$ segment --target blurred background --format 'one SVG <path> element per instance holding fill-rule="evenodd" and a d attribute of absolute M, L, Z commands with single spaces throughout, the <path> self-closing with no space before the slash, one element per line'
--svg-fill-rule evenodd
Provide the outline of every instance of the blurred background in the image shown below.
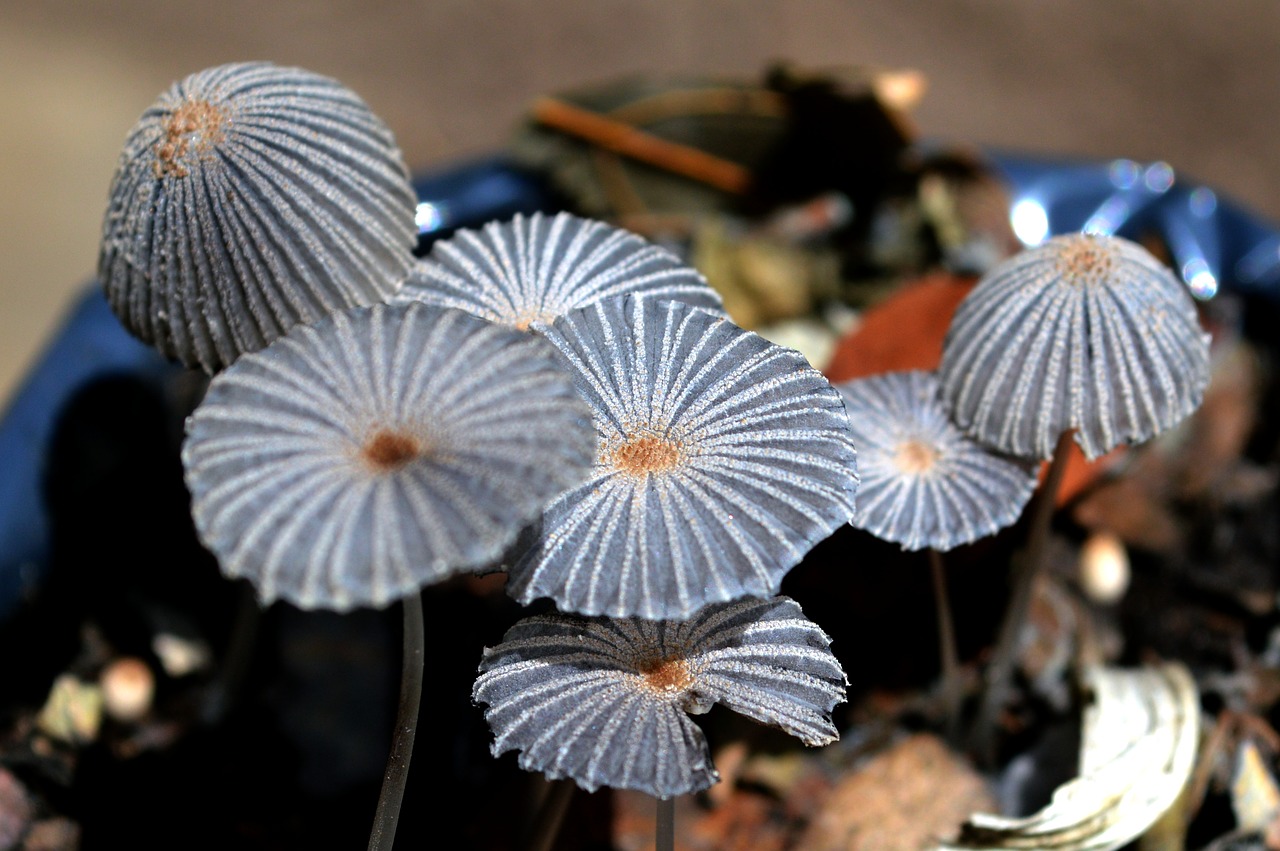
<path fill-rule="evenodd" d="M 71 299 L 93 276 L 104 196 L 124 137 L 136 118 L 173 80 L 204 67 L 234 60 L 268 59 L 335 76 L 357 91 L 393 129 L 412 169 L 435 170 L 500 148 L 533 96 L 630 74 L 691 72 L 757 77 L 769 62 L 785 58 L 801 66 L 872 65 L 923 71 L 929 88 L 914 117 L 922 136 L 1052 155 L 1162 160 L 1274 219 L 1280 218 L 1280 158 L 1274 156 L 1273 118 L 1280 110 L 1280 5 L 1269 0 L 1031 2 L 1027 0 L 956 0 L 949 2 L 783 0 L 387 0 L 378 4 L 343 0 L 222 0 L 198 4 L 181 0 L 0 0 L 0 406 L 9 397 Z"/>

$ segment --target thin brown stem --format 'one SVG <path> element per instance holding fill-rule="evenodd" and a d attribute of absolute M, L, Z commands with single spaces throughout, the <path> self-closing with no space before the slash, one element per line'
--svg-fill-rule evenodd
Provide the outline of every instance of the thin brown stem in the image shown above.
<path fill-rule="evenodd" d="M 949 599 L 945 569 L 941 553 L 930 547 L 928 552 L 936 604 L 942 679 L 942 694 L 945 716 L 946 733 L 949 742 L 956 743 L 959 733 L 960 709 L 962 697 L 962 684 L 953 617 Z"/>
<path fill-rule="evenodd" d="M 529 839 L 523 846 L 529 851 L 550 851 L 558 834 L 565 815 L 576 790 L 576 784 L 570 779 L 560 779 L 549 783 L 529 833 Z"/>
<path fill-rule="evenodd" d="M 1028 618 L 1037 578 L 1041 573 L 1051 520 L 1072 440 L 1072 432 L 1068 430 L 1060 435 L 1045 479 L 1036 496 L 1033 504 L 1026 548 L 1014 558 L 1011 598 L 1002 623 L 994 653 L 988 666 L 982 702 L 974 724 L 971 740 L 975 754 L 989 766 L 995 763 L 995 738 L 998 716 L 1005 704 L 1018 657 L 1019 641 Z"/>
<path fill-rule="evenodd" d="M 369 851 L 390 851 L 393 846 L 415 738 L 421 700 L 424 675 L 424 618 L 420 594 L 415 592 L 402 600 L 403 618 L 403 652 L 401 690 L 392 741 L 368 846 Z"/>
<path fill-rule="evenodd" d="M 674 851 L 674 797 L 657 799 L 655 843 L 655 851 Z"/>

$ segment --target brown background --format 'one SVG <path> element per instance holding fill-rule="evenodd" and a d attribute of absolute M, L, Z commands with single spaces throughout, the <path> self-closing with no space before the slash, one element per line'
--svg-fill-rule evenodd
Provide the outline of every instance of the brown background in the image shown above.
<path fill-rule="evenodd" d="M 499 147 L 527 101 L 539 93 L 644 70 L 755 75 L 771 59 L 786 58 L 805 65 L 864 64 L 918 68 L 929 77 L 930 89 L 916 116 L 926 135 L 1047 153 L 1161 159 L 1280 220 L 1280 167 L 1274 130 L 1280 109 L 1280 4 L 1269 0 L 1077 0 L 960 0 L 953 2 L 794 0 L 400 0 L 379 3 L 350 0 L 122 0 L 0 0 L 0 400 L 7 398 L 72 296 L 92 274 L 104 196 L 121 142 L 136 117 L 172 80 L 200 68 L 232 60 L 270 59 L 336 76 L 360 93 L 393 128 L 411 166 L 420 170 Z"/>

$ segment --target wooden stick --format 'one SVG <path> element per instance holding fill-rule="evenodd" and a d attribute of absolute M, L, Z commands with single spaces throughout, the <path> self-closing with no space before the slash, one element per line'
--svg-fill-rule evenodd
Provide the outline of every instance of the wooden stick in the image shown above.
<path fill-rule="evenodd" d="M 706 184 L 733 194 L 744 194 L 751 184 L 751 173 L 745 167 L 693 147 L 665 140 L 630 125 L 551 97 L 542 97 L 533 102 L 532 115 L 537 122 L 614 152 Z"/>

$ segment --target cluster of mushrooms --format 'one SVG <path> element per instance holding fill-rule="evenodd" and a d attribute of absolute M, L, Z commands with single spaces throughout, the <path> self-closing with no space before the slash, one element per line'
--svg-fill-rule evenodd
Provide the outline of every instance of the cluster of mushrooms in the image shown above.
<path fill-rule="evenodd" d="M 834 387 L 799 354 L 734 326 L 714 289 L 670 252 L 611 226 L 567 215 L 518 217 L 438 242 L 429 258 L 415 262 L 415 196 L 392 135 L 355 95 L 334 81 L 302 70 L 257 63 L 210 68 L 178 83 L 145 113 L 126 143 L 110 193 L 99 269 L 108 300 L 128 329 L 172 358 L 214 374 L 205 398 L 188 422 L 183 458 L 197 531 L 228 575 L 250 579 L 262 600 L 340 611 L 404 601 L 407 625 L 421 588 L 458 574 L 505 569 L 510 593 L 522 604 L 549 597 L 557 612 L 524 619 L 484 654 L 474 692 L 495 735 L 494 753 L 517 749 L 522 767 L 579 784 L 637 789 L 663 799 L 706 788 L 718 779 L 702 734 L 689 717 L 719 703 L 819 746 L 838 738 L 830 714 L 848 685 L 824 633 L 777 591 L 782 578 L 814 545 L 848 522 L 910 549 L 944 551 L 1012 524 L 1033 494 L 1038 463 L 1072 434 L 1090 456 L 1165 430 L 1197 406 L 1208 377 L 1207 343 L 1184 285 L 1143 250 L 1120 239 L 1079 235 L 1055 239 L 1002 265 L 977 287 L 955 317 L 940 372 L 883 375 Z"/>

